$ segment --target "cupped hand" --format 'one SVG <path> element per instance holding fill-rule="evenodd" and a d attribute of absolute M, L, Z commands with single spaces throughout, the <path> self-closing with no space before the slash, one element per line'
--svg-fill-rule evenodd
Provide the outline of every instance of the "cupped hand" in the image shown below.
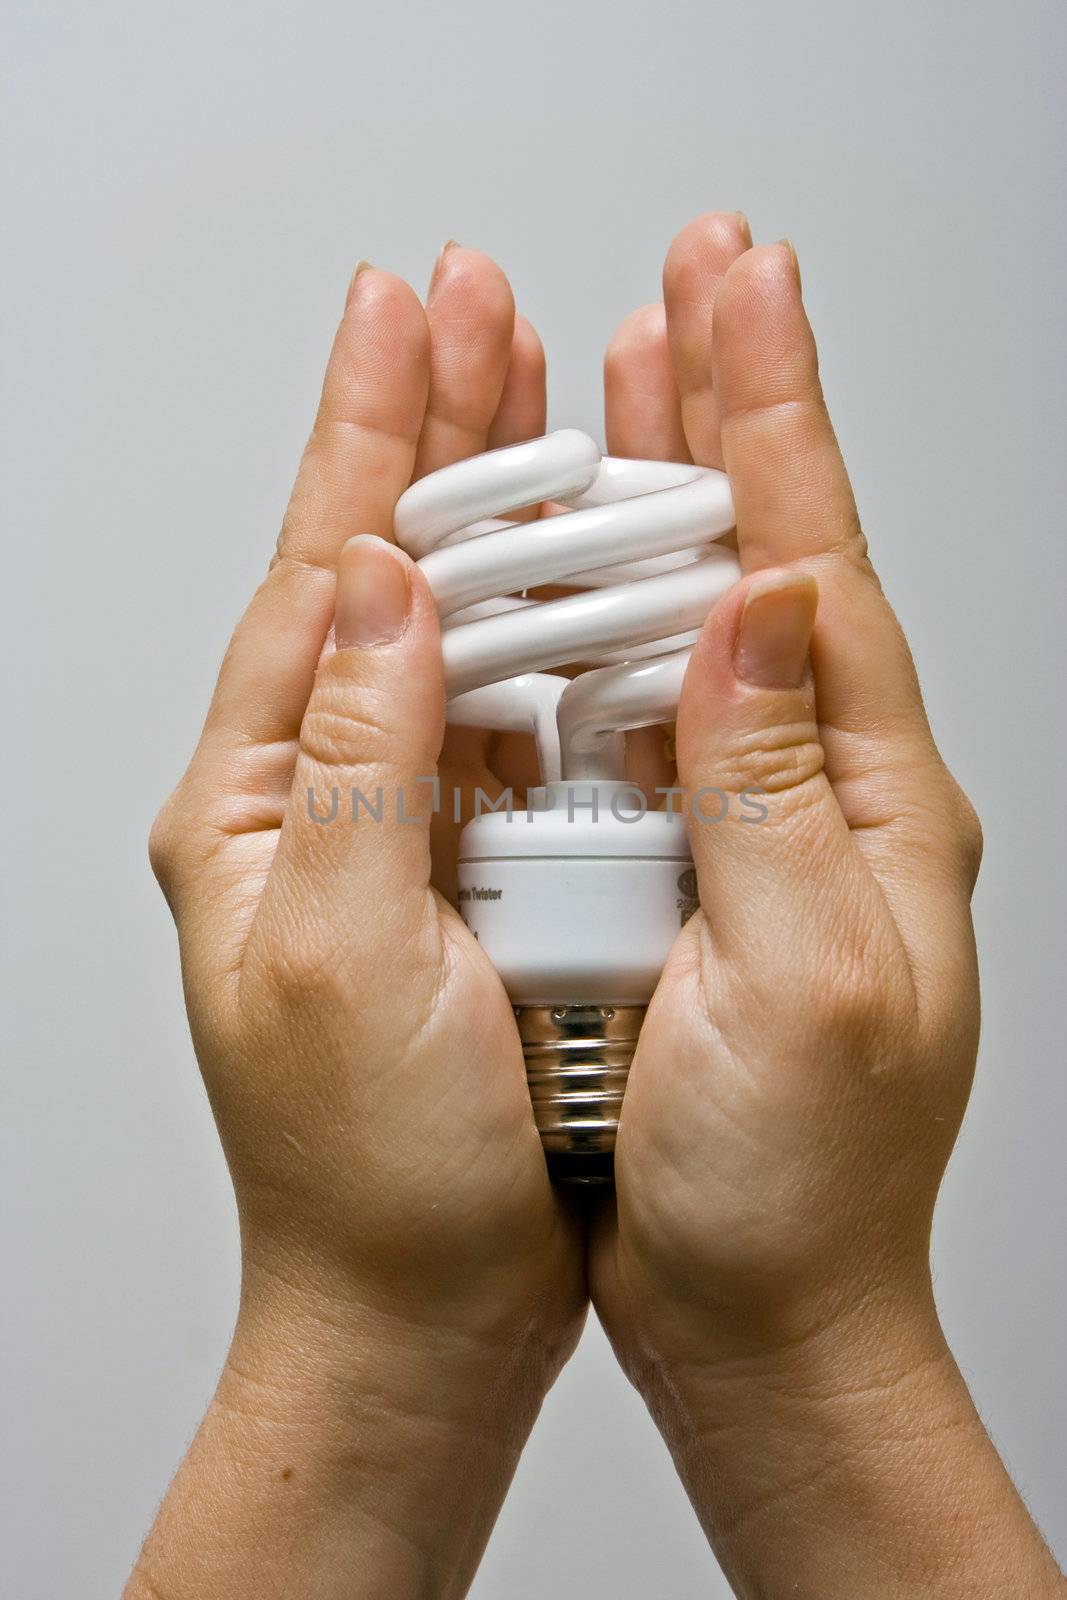
<path fill-rule="evenodd" d="M 242 1325 L 321 1302 L 327 1318 L 367 1318 L 457 1344 L 527 1345 L 546 1383 L 577 1335 L 585 1299 L 581 1249 L 546 1177 L 511 1009 L 500 981 L 457 915 L 431 886 L 430 803 L 445 722 L 439 643 L 433 600 L 417 569 L 390 542 L 394 503 L 415 473 L 543 427 L 544 375 L 537 337 L 515 314 L 504 274 L 484 257 L 456 248 L 441 257 L 426 312 L 407 285 L 383 272 L 361 269 L 354 278 L 274 562 L 233 636 L 196 755 L 153 827 L 151 857 L 176 918 L 192 1035 L 237 1192 L 244 1256 Z"/>
<path fill-rule="evenodd" d="M 737 507 L 737 540 L 745 576 L 709 617 L 689 668 L 678 713 L 677 756 L 699 885 L 700 909 L 680 935 L 650 1006 L 629 1079 L 616 1149 L 616 1205 L 604 1213 L 592 1265 L 593 1299 L 630 1371 L 678 1369 L 798 1340 L 861 1307 L 929 1304 L 928 1242 L 934 1200 L 968 1095 L 978 1036 L 978 983 L 969 905 L 981 847 L 975 815 L 935 749 L 906 641 L 875 576 L 822 394 L 794 253 L 788 244 L 753 248 L 740 217 L 701 217 L 677 238 L 665 263 L 665 307 L 649 308 L 623 326 L 606 366 L 611 449 L 686 458 L 728 470 Z M 737 802 L 741 790 L 762 789 L 761 814 Z"/>

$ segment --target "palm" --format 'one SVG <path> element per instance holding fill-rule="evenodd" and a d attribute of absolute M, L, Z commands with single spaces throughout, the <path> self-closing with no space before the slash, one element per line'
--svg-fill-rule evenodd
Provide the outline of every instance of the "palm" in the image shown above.
<path fill-rule="evenodd" d="M 430 1056 L 448 1063 L 448 1081 L 437 1087 L 423 1082 L 407 1105 L 419 1104 L 428 1159 L 446 1162 L 450 1175 L 451 1204 L 467 1210 L 481 1209 L 491 1222 L 495 1241 L 506 1244 L 507 1255 L 515 1266 L 534 1256 L 553 1269 L 572 1276 L 579 1269 L 580 1251 L 571 1220 L 547 1178 L 543 1153 L 531 1116 L 521 1047 L 505 990 L 482 949 L 452 907 L 439 901 L 440 926 L 445 948 L 444 969 L 449 975 L 437 1014 L 442 1019 L 440 1049 L 431 1049 Z"/>

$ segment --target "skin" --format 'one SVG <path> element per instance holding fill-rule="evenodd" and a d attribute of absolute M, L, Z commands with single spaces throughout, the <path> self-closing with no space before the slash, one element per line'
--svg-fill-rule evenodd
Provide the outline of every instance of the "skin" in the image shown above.
<path fill-rule="evenodd" d="M 413 475 L 544 429 L 544 356 L 496 264 L 456 245 L 440 256 L 425 308 L 399 279 L 368 269 L 355 277 L 273 566 L 233 637 L 198 752 L 153 829 L 152 857 L 178 926 L 191 1029 L 237 1192 L 244 1260 L 240 1317 L 219 1388 L 129 1582 L 128 1600 L 464 1594 L 541 1401 L 579 1334 L 588 1294 L 666 1439 L 703 1525 L 739 1596 L 846 1596 L 1059 1594 L 1060 1577 L 980 1426 L 938 1327 L 927 1268 L 930 1215 L 973 1072 L 979 1009 L 968 904 L 980 848 L 975 818 L 934 749 L 905 642 L 873 575 L 822 398 L 792 249 L 754 248 L 738 215 L 709 215 L 684 229 L 667 256 L 663 303 L 627 319 L 604 368 L 609 450 L 726 465 L 734 487 L 744 579 L 709 618 L 687 679 L 676 728 L 679 777 L 686 790 L 764 788 L 765 821 L 691 827 L 702 904 L 669 959 L 635 1058 L 620 1127 L 616 1193 L 579 1218 L 547 1184 L 510 1010 L 500 983 L 451 907 L 456 827 L 429 814 L 426 773 L 469 790 L 522 781 L 527 746 L 444 726 L 434 606 L 417 570 L 367 533 L 389 539 L 394 502 Z M 387 797 L 383 824 L 311 821 L 354 787 Z M 661 733 L 632 744 L 634 768 L 660 782 L 665 750 Z M 426 797 L 411 826 L 397 823 L 390 802 L 398 788 Z"/>
<path fill-rule="evenodd" d="M 543 362 L 498 267 L 469 251 L 439 271 L 426 312 L 406 283 L 370 269 L 355 276 L 273 565 L 232 638 L 197 753 L 152 830 L 151 859 L 176 917 L 192 1035 L 236 1189 L 244 1270 L 238 1326 L 217 1394 L 131 1580 L 130 1595 L 463 1594 L 539 1403 L 579 1334 L 587 1303 L 580 1236 L 547 1179 L 510 1006 L 497 976 L 453 908 L 432 887 L 428 787 L 442 744 L 444 704 L 436 614 L 427 586 L 407 559 L 369 535 L 389 535 L 394 502 L 414 474 L 543 422 Z M 388 799 L 381 825 L 345 821 L 353 787 L 372 798 L 380 785 Z M 442 762 L 479 776 L 485 740 L 451 744 Z M 383 641 L 382 594 L 400 581 L 407 610 L 392 638 Z M 325 816 L 336 788 L 342 810 L 333 826 L 310 820 L 307 792 Z M 479 297 L 494 311 L 494 325 L 470 336 Z M 401 787 L 415 826 L 396 821 L 395 794 Z"/>
<path fill-rule="evenodd" d="M 677 764 L 692 814 L 698 790 L 764 789 L 765 820 L 690 826 L 701 902 L 666 963 L 631 1070 L 616 1152 L 616 1197 L 599 1215 L 590 1266 L 593 1301 L 621 1360 L 661 1426 L 706 1532 L 739 1596 L 988 1596 L 1061 1593 L 1061 1578 L 988 1440 L 940 1330 L 929 1276 L 929 1238 L 935 1198 L 969 1093 L 978 1041 L 979 997 L 970 903 L 982 848 L 977 818 L 935 749 L 907 644 L 875 575 L 818 381 L 817 358 L 791 245 L 752 248 L 741 217 L 699 217 L 673 242 L 664 271 L 664 303 L 625 324 L 607 363 L 613 447 L 634 453 L 641 436 L 731 475 L 744 580 L 714 611 L 693 656 L 677 714 Z"/>

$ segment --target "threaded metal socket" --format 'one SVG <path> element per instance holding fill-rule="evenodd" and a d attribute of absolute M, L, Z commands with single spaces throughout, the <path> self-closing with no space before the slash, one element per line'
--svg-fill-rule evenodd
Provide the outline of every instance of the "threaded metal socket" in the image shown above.
<path fill-rule="evenodd" d="M 616 1134 L 627 1077 L 645 1012 L 644 1006 L 559 1005 L 514 1008 L 525 1058 L 528 1085 L 535 1118 L 552 1178 L 557 1182 L 591 1184 L 613 1182 L 613 1162 Z"/>

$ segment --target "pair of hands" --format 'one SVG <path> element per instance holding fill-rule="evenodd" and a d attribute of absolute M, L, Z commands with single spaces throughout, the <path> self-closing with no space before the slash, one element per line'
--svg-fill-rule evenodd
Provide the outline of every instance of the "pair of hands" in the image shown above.
<path fill-rule="evenodd" d="M 457 832 L 414 781 L 439 769 L 447 791 L 511 783 L 524 759 L 513 738 L 446 729 L 435 607 L 418 570 L 389 541 L 394 503 L 414 476 L 545 430 L 545 358 L 499 267 L 476 251 L 446 245 L 424 306 L 399 278 L 365 267 L 354 276 L 274 562 L 234 634 L 196 755 L 152 830 L 152 861 L 176 917 L 192 1034 L 236 1188 L 244 1264 L 240 1320 L 217 1396 L 132 1582 L 156 1583 L 170 1542 L 210 1504 L 235 1530 L 223 1552 L 204 1533 L 188 1545 L 177 1595 L 464 1593 L 539 1402 L 576 1342 L 590 1297 L 626 1370 L 646 1396 L 737 1592 L 770 1594 L 809 1569 L 814 1594 L 881 1594 L 870 1573 L 905 1559 L 867 1536 L 850 1552 L 846 1491 L 834 1582 L 784 1548 L 791 1507 L 804 1520 L 812 1432 L 836 1445 L 822 1474 L 834 1489 L 874 1403 L 885 1432 L 889 1394 L 936 1378 L 923 1407 L 949 1424 L 968 1409 L 933 1313 L 927 1248 L 934 1199 L 967 1097 L 978 1037 L 978 992 L 969 903 L 981 849 L 976 819 L 935 749 L 906 643 L 872 569 L 824 401 L 792 247 L 755 247 L 739 214 L 709 214 L 688 225 L 667 254 L 663 303 L 634 313 L 611 341 L 605 368 L 607 450 L 725 467 L 733 487 L 743 579 L 708 620 L 688 674 L 676 724 L 679 780 L 686 790 L 763 788 L 769 815 L 762 825 L 693 828 L 701 908 L 682 931 L 645 1020 L 618 1135 L 615 1192 L 587 1207 L 550 1186 L 533 1122 L 512 1011 L 498 978 L 450 903 Z M 306 796 L 382 788 L 426 798 L 416 826 L 316 824 Z M 287 1530 L 268 1572 L 261 1558 L 280 1528 Z"/>

